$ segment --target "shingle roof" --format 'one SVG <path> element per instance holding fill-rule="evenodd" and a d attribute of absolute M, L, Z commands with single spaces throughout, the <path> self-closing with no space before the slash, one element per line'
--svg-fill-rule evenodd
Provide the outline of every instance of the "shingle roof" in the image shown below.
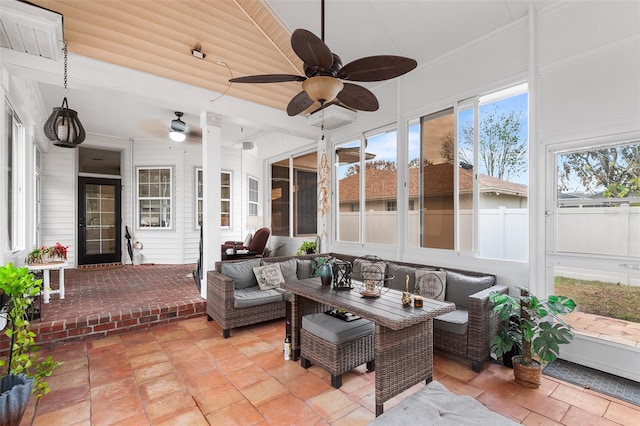
<path fill-rule="evenodd" d="M 366 192 L 367 200 L 396 198 L 396 172 L 388 170 L 366 169 Z M 453 193 L 452 163 L 443 163 L 425 167 L 425 191 L 427 195 L 441 195 Z M 528 191 L 527 186 L 503 180 L 490 176 L 479 174 L 479 180 L 480 192 L 500 192 L 527 197 Z M 340 202 L 350 202 L 359 200 L 359 184 L 360 174 L 345 177 L 339 181 Z M 473 170 L 459 167 L 459 175 L 460 191 L 464 193 L 471 193 L 473 186 Z M 417 198 L 420 189 L 419 181 L 420 175 L 419 168 L 409 168 L 409 198 Z"/>

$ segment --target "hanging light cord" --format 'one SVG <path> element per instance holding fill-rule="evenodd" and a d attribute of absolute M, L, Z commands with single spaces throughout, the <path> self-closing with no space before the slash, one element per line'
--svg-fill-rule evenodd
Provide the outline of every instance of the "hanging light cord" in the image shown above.
<path fill-rule="evenodd" d="M 210 102 L 214 102 L 221 98 L 222 96 L 226 95 L 229 90 L 231 86 L 231 82 L 228 82 L 228 84 L 225 90 L 215 98 L 210 101 Z M 224 65 L 227 69 L 229 71 L 230 79 L 233 79 L 233 74 L 231 69 L 227 63 L 223 60 L 219 60 L 218 64 Z"/>

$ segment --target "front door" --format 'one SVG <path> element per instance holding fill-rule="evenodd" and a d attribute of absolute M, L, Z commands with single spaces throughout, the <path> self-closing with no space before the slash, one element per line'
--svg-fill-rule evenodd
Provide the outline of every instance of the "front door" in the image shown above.
<path fill-rule="evenodd" d="M 78 265 L 122 262 L 121 248 L 121 179 L 108 179 L 84 177 L 79 177 L 78 186 L 79 193 L 78 202 Z"/>

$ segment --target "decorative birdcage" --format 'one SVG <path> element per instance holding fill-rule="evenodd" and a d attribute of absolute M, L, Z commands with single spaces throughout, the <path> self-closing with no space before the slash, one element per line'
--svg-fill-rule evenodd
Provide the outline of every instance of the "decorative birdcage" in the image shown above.
<path fill-rule="evenodd" d="M 352 284 L 360 293 L 364 297 L 377 297 L 381 295 L 383 291 L 389 290 L 384 284 L 388 278 L 386 275 L 386 262 L 382 259 L 376 256 L 370 255 L 355 258 Z"/>

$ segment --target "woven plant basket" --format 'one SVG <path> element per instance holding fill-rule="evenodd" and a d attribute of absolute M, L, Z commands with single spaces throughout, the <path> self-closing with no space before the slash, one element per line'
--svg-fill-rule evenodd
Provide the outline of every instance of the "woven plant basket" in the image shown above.
<path fill-rule="evenodd" d="M 33 382 L 33 378 L 28 378 L 22 374 L 18 375 L 10 374 L 1 378 L 0 385 L 2 392 L 0 396 L 0 426 L 13 426 L 19 424 L 24 414 L 32 390 Z"/>
<path fill-rule="evenodd" d="M 535 365 L 531 366 L 520 364 L 522 356 L 514 356 L 512 359 L 515 379 L 516 383 L 527 388 L 536 389 L 540 387 L 541 364 L 534 360 Z"/>

